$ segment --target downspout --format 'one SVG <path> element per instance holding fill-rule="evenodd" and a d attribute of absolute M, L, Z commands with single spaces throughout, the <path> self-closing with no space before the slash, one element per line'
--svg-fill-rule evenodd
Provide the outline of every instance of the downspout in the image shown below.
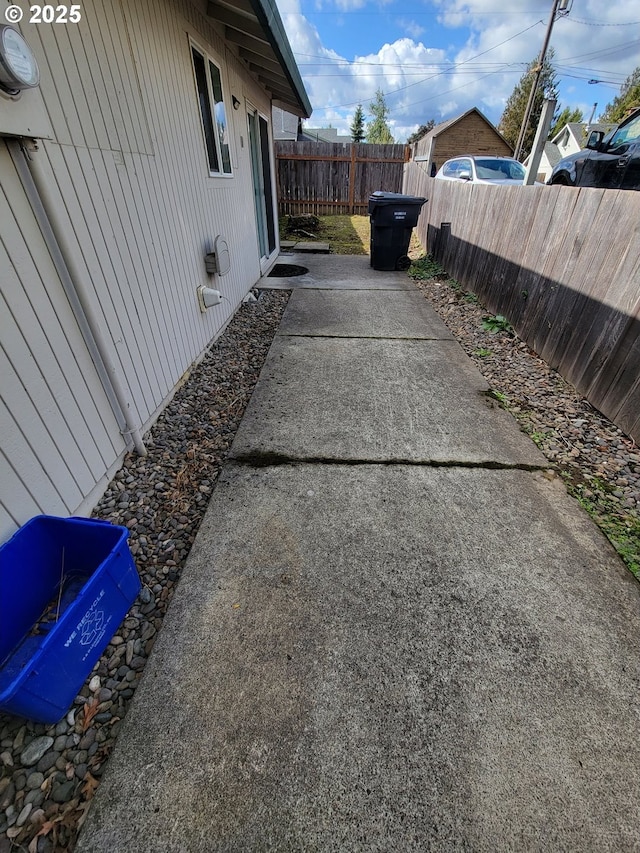
<path fill-rule="evenodd" d="M 125 441 L 129 445 L 129 436 L 138 455 L 145 456 L 147 452 L 138 426 L 134 421 L 131 407 L 124 387 L 110 353 L 106 340 L 101 331 L 98 318 L 93 308 L 83 276 L 73 255 L 67 233 L 57 213 L 56 205 L 45 170 L 42 165 L 42 157 L 37 157 L 38 143 L 34 140 L 7 139 L 6 143 L 46 243 L 81 332 Z"/>

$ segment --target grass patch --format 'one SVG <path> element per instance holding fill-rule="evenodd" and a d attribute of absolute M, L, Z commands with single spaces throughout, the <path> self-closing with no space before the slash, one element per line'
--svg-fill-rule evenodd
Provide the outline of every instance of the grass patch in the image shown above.
<path fill-rule="evenodd" d="M 314 231 L 315 237 L 319 242 L 329 243 L 331 253 L 345 255 L 369 255 L 371 230 L 369 217 L 365 215 L 326 215 L 317 217 L 320 224 L 319 228 Z M 279 221 L 279 232 L 281 240 L 304 240 L 310 238 L 289 231 L 289 215 L 283 215 Z M 409 257 L 415 257 L 424 251 L 418 238 L 416 229 L 413 229 L 409 247 Z"/>
<path fill-rule="evenodd" d="M 332 253 L 348 255 L 365 255 L 369 254 L 370 230 L 369 220 L 367 216 L 329 215 L 317 217 L 320 224 L 318 229 L 313 231 L 318 242 L 328 242 Z M 285 215 L 279 219 L 279 232 L 281 240 L 303 240 L 307 238 L 289 230 L 289 216 Z"/>
<path fill-rule="evenodd" d="M 320 216 L 321 227 L 319 237 L 324 242 L 328 242 L 332 253 L 346 255 L 369 255 L 370 233 L 370 225 L 368 216 L 332 215 L 334 216 Z"/>

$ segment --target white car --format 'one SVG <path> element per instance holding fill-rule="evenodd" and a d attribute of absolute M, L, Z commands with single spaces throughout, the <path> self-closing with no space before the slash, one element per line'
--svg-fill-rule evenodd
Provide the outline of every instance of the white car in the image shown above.
<path fill-rule="evenodd" d="M 435 176 L 436 179 L 482 184 L 508 185 L 523 184 L 525 176 L 525 168 L 519 161 L 508 157 L 473 155 L 465 155 L 447 160 L 438 171 Z"/>

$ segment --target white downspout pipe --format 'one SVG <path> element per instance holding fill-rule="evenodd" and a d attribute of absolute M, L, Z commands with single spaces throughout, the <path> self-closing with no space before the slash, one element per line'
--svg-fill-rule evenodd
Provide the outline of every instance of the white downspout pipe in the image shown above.
<path fill-rule="evenodd" d="M 9 151 L 31 205 L 77 321 L 125 441 L 130 438 L 138 455 L 145 456 L 147 452 L 138 426 L 134 420 L 131 406 L 91 302 L 84 278 L 77 264 L 68 238 L 67 231 L 60 220 L 47 175 L 42 164 L 42 155 L 37 156 L 38 144 L 36 140 L 6 140 Z"/>

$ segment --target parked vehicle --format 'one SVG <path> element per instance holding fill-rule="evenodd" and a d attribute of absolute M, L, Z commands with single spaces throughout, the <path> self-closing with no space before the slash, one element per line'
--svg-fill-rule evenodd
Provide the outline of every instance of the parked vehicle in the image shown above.
<path fill-rule="evenodd" d="M 480 155 L 465 155 L 447 160 L 438 171 L 435 176 L 436 179 L 455 181 L 462 181 L 471 183 L 504 185 L 523 184 L 525 176 L 525 167 L 515 159 L 507 157 Z"/>
<path fill-rule="evenodd" d="M 586 148 L 559 161 L 553 169 L 548 181 L 549 184 L 620 189 L 640 189 L 640 108 L 638 108 L 615 129 L 605 136 L 601 131 L 593 131 L 588 138 Z"/>

